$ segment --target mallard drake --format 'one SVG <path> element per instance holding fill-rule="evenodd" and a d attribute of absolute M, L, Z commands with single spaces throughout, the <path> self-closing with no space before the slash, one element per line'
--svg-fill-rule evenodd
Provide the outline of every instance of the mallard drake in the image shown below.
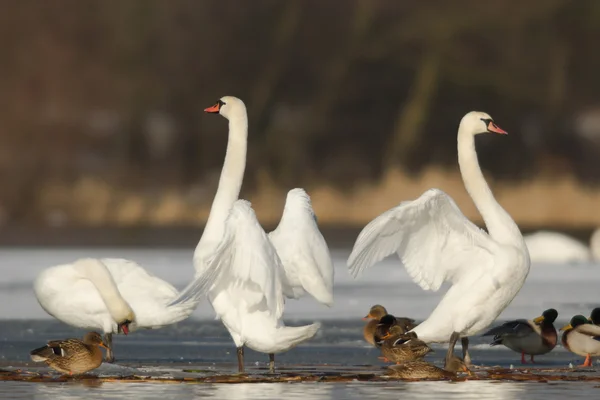
<path fill-rule="evenodd" d="M 410 332 L 404 333 L 402 327 L 394 324 L 389 330 L 388 334 L 383 337 L 384 340 L 381 349 L 383 357 L 389 361 L 399 363 L 416 360 L 421 358 L 433 350 L 426 344 L 426 343 L 418 339 L 414 332 Z"/>
<path fill-rule="evenodd" d="M 588 317 L 589 322 L 590 322 L 595 325 L 600 325 L 600 308 L 594 308 L 591 313 L 589 319 Z"/>
<path fill-rule="evenodd" d="M 103 354 L 99 347 L 106 347 L 103 342 L 101 335 L 96 332 L 88 332 L 83 338 L 83 340 L 75 339 L 70 339 L 49 341 L 47 345 L 30 351 L 31 359 L 35 362 L 44 362 L 49 366 L 57 371 L 71 375 L 85 373 L 98 367 L 102 364 Z"/>
<path fill-rule="evenodd" d="M 388 367 L 388 376 L 404 379 L 436 379 L 455 378 L 458 372 L 463 371 L 468 373 L 468 375 L 472 375 L 463 360 L 454 355 L 454 347 L 459 337 L 459 333 L 454 333 L 451 338 L 449 347 L 447 352 L 443 369 L 436 366 L 430 363 L 422 361 L 412 361 L 402 364 Z"/>
<path fill-rule="evenodd" d="M 483 336 L 495 335 L 490 346 L 503 345 L 514 351 L 521 353 L 521 363 L 526 365 L 525 354 L 530 355 L 531 362 L 534 363 L 534 356 L 548 353 L 556 346 L 558 338 L 557 332 L 553 324 L 559 314 L 554 308 L 543 311 L 542 315 L 532 320 L 521 319 L 507 322 L 484 333 Z"/>
<path fill-rule="evenodd" d="M 580 366 L 587 367 L 592 366 L 592 356 L 600 356 L 600 327 L 590 323 L 587 318 L 582 315 L 576 315 L 571 320 L 569 324 L 562 327 L 560 330 L 564 332 L 562 336 L 562 345 L 568 350 L 578 355 L 586 357 L 583 365 Z"/>
<path fill-rule="evenodd" d="M 365 326 L 363 330 L 363 334 L 366 341 L 372 345 L 376 346 L 376 342 L 374 339 L 374 335 L 378 325 L 380 321 L 384 316 L 389 315 L 385 307 L 381 305 L 377 304 L 377 305 L 372 306 L 367 316 L 362 319 L 369 321 Z M 402 326 L 404 329 L 404 331 L 408 331 L 412 329 L 418 325 L 413 319 L 402 317 L 394 317 L 395 321 L 394 325 L 395 324 Z"/>

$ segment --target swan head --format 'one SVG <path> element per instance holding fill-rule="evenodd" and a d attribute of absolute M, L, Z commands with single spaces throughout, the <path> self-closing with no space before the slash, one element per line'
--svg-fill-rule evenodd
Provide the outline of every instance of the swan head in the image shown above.
<path fill-rule="evenodd" d="M 462 119 L 459 126 L 459 130 L 468 132 L 473 135 L 484 133 L 493 133 L 506 135 L 508 133 L 502 129 L 497 125 L 495 123 L 489 114 L 482 112 L 473 111 L 466 114 Z"/>
<path fill-rule="evenodd" d="M 240 99 L 236 97 L 232 96 L 223 96 L 212 106 L 204 109 L 205 112 L 210 113 L 217 113 L 223 116 L 229 120 L 233 117 L 246 114 L 246 108 L 244 102 Z"/>
<path fill-rule="evenodd" d="M 117 323 L 117 327 L 118 333 L 122 333 L 126 335 L 131 331 L 130 326 L 131 324 L 135 324 L 135 314 L 131 310 L 121 321 Z"/>

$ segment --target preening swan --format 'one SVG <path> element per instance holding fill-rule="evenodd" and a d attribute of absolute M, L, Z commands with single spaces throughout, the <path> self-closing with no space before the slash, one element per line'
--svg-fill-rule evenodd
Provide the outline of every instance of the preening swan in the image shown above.
<path fill-rule="evenodd" d="M 478 163 L 474 138 L 478 134 L 488 132 L 503 134 L 507 133 L 497 126 L 488 114 L 481 112 L 470 112 L 463 117 L 459 125 L 457 141 L 459 165 L 465 187 L 482 216 L 488 229 L 489 235 L 468 220 L 449 196 L 439 189 L 430 189 L 416 200 L 403 202 L 371 221 L 362 231 L 357 239 L 347 263 L 350 271 L 355 277 L 367 268 L 396 252 L 411 278 L 425 290 L 437 291 L 445 280 L 452 285 L 430 316 L 413 330 L 422 341 L 429 342 L 447 342 L 455 331 L 463 338 L 463 349 L 468 363 L 468 336 L 475 334 L 489 326 L 508 305 L 520 290 L 529 272 L 530 264 L 528 252 L 518 227 L 505 210 L 498 204 L 484 178 Z"/>
<path fill-rule="evenodd" d="M 591 236 L 589 247 L 583 243 L 567 235 L 561 233 L 548 231 L 539 231 L 524 237 L 530 256 L 531 262 L 550 263 L 558 263 L 585 262 L 600 261 L 600 229 L 596 229 Z"/>
<path fill-rule="evenodd" d="M 298 298 L 307 292 L 320 302 L 330 307 L 333 303 L 333 283 L 334 273 L 333 264 L 328 247 L 318 227 L 309 196 L 303 189 L 296 188 L 289 191 L 281 220 L 278 226 L 269 236 L 284 266 L 281 276 L 285 297 Z M 248 126 L 247 111 L 243 101 L 233 96 L 223 96 L 214 106 L 207 108 L 205 112 L 219 114 L 229 120 L 229 138 L 224 162 L 217 191 L 211 207 L 211 211 L 205 228 L 194 254 L 194 262 L 198 275 L 204 271 L 206 257 L 211 255 L 223 236 L 224 222 L 233 203 L 238 199 L 243 179 L 246 161 Z"/>
<path fill-rule="evenodd" d="M 204 286 L 195 284 L 193 290 L 187 289 L 185 298 L 178 298 L 179 292 L 172 285 L 149 273 L 133 261 L 121 259 L 89 259 L 79 259 L 73 263 L 48 268 L 39 274 L 34 283 L 34 291 L 39 303 L 46 312 L 61 321 L 75 327 L 87 329 L 102 330 L 105 335 L 104 342 L 107 348 L 107 362 L 114 361 L 112 346 L 112 333 L 126 333 L 143 328 L 155 329 L 178 322 L 187 318 L 196 308 L 215 276 L 207 272 Z"/>
<path fill-rule="evenodd" d="M 298 327 L 286 327 L 281 319 L 284 307 L 284 299 L 280 275 L 283 271 L 283 267 L 275 249 L 257 220 L 249 202 L 242 200 L 236 200 L 226 221 L 224 235 L 217 249 L 206 262 L 209 269 L 221 271 L 220 277 L 209 293 L 210 300 L 218 316 L 231 334 L 237 348 L 239 372 L 244 372 L 243 357 L 245 345 L 256 351 L 270 354 L 270 371 L 274 372 L 274 354 L 285 351 L 314 336 L 320 327 L 319 323 Z M 203 274 L 196 279 L 201 283 L 204 278 Z"/>

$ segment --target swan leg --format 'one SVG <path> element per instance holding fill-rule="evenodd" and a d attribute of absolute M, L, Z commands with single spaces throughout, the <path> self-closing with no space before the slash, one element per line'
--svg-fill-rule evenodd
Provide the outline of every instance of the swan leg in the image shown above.
<path fill-rule="evenodd" d="M 269 356 L 269 371 L 271 374 L 275 373 L 275 358 L 273 353 L 270 353 Z"/>
<path fill-rule="evenodd" d="M 237 348 L 238 368 L 238 372 L 240 373 L 244 373 L 244 347 L 242 346 Z"/>
<path fill-rule="evenodd" d="M 106 346 L 106 354 L 105 361 L 108 363 L 114 363 L 115 360 L 113 351 L 112 346 L 112 333 L 105 333 L 103 340 L 103 341 Z"/>
<path fill-rule="evenodd" d="M 470 366 L 471 364 L 471 358 L 468 349 L 469 341 L 468 337 L 462 337 L 461 340 L 463 356 L 463 360 L 465 364 L 465 365 Z"/>

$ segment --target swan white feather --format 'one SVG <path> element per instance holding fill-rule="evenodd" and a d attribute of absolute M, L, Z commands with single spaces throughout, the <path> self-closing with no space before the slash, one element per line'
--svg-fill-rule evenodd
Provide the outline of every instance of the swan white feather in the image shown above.
<path fill-rule="evenodd" d="M 441 190 L 431 188 L 416 200 L 405 202 L 379 216 L 365 227 L 358 237 L 348 261 L 350 272 L 356 277 L 360 272 L 391 254 L 397 253 L 411 278 L 425 290 L 438 290 L 445 281 L 452 285 L 431 315 L 413 330 L 425 342 L 447 342 L 454 331 L 464 337 L 474 334 L 489 326 L 512 300 L 521 288 L 528 274 L 530 262 L 525 244 L 518 228 L 514 222 L 495 200 L 484 179 L 478 164 L 474 143 L 474 135 L 488 131 L 505 134 L 486 113 L 472 112 L 464 116 L 459 126 L 458 143 L 459 164 L 465 186 L 485 220 L 489 235 L 470 222 L 461 212 L 453 200 Z"/>
<path fill-rule="evenodd" d="M 318 301 L 331 307 L 333 303 L 333 287 L 334 273 L 333 264 L 327 244 L 318 227 L 316 217 L 313 211 L 309 195 L 301 188 L 289 190 L 282 217 L 277 228 L 268 235 L 280 258 L 283 266 L 283 291 L 286 297 L 296 299 L 301 297 L 306 291 Z"/>
<path fill-rule="evenodd" d="M 600 229 L 596 229 L 591 236 L 589 246 L 567 235 L 561 233 L 549 231 L 539 231 L 525 236 L 524 239 L 528 248 L 530 256 L 532 262 L 547 263 L 569 263 L 590 262 L 600 260 Z"/>
<path fill-rule="evenodd" d="M 133 261 L 122 259 L 79 259 L 73 263 L 50 267 L 39 274 L 34 283 L 34 291 L 39 303 L 46 312 L 65 323 L 80 328 L 101 330 L 105 333 L 118 333 L 118 325 L 126 320 L 132 321 L 128 328 L 132 331 L 142 328 L 157 328 L 178 322 L 188 317 L 195 309 L 211 285 L 208 279 L 213 278 L 213 274 L 206 274 L 207 279 L 195 287 L 196 296 L 183 301 L 175 301 L 180 293 L 171 284 L 151 274 Z"/>
<path fill-rule="evenodd" d="M 209 295 L 212 304 L 217 314 L 229 331 L 237 347 L 247 346 L 259 352 L 274 353 L 285 351 L 314 336 L 321 325 L 317 323 L 301 327 L 286 327 L 281 319 L 284 307 L 284 299 L 279 275 L 283 267 L 275 249 L 257 220 L 249 202 L 238 199 L 234 204 L 226 221 L 224 237 L 213 255 L 206 260 L 210 270 L 218 270 L 222 272 Z"/>

